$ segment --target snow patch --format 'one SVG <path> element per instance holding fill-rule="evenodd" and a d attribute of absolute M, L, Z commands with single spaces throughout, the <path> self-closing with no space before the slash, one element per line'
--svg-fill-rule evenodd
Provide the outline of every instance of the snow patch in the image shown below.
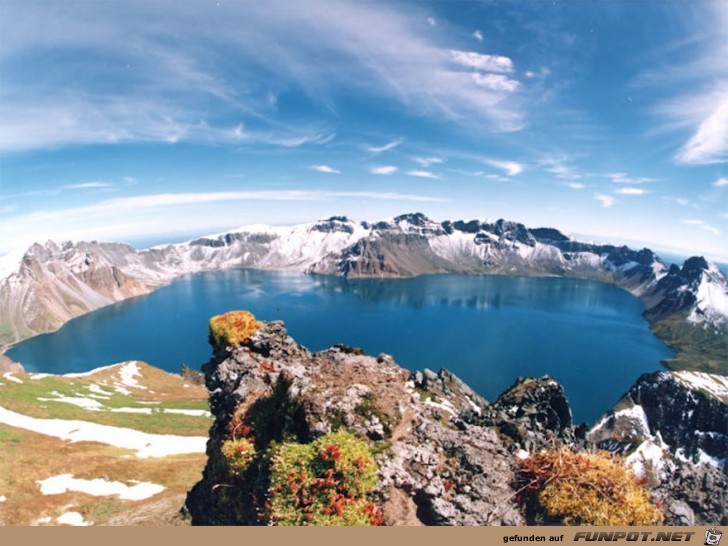
<path fill-rule="evenodd" d="M 104 396 L 108 398 L 112 396 L 114 393 L 104 390 L 100 385 L 96 384 L 91 384 L 87 386 L 88 390 L 97 395 L 99 395 Z"/>
<path fill-rule="evenodd" d="M 6 380 L 14 382 L 14 383 L 23 384 L 24 382 L 18 378 L 13 375 L 13 374 L 9 372 L 4 374 L 3 375 L 3 376 Z"/>
<path fill-rule="evenodd" d="M 626 459 L 627 464 L 631 466 L 634 473 L 638 478 L 642 478 L 647 477 L 648 472 L 652 473 L 662 479 L 665 472 L 665 466 L 664 451 L 663 447 L 649 440 L 642 442 L 638 448 L 631 454 Z"/>
<path fill-rule="evenodd" d="M 78 378 L 87 377 L 97 373 L 103 371 L 117 367 L 122 365 L 125 363 L 117 363 L 92 369 L 86 372 L 71 373 L 63 374 L 62 377 L 73 378 Z"/>
<path fill-rule="evenodd" d="M 73 442 L 89 441 L 137 451 L 136 456 L 140 458 L 155 458 L 178 454 L 191 453 L 204 453 L 208 437 L 166 435 L 145 433 L 140 431 L 76 420 L 46 419 L 29 417 L 0 407 L 0 423 Z"/>
<path fill-rule="evenodd" d="M 679 382 L 690 389 L 701 391 L 709 394 L 728 404 L 728 377 L 703 372 L 685 371 L 677 371 L 670 374 Z"/>
<path fill-rule="evenodd" d="M 118 481 L 110 481 L 100 478 L 90 480 L 74 478 L 72 474 L 63 474 L 42 480 L 35 481 L 40 485 L 40 490 L 43 495 L 52 495 L 61 494 L 71 491 L 80 492 L 95 496 L 110 496 L 115 495 L 124 500 L 143 500 L 162 492 L 166 487 L 149 482 L 137 482 L 136 485 L 130 486 Z"/>
<path fill-rule="evenodd" d="M 147 414 L 152 414 L 152 408 L 145 408 L 123 407 L 118 408 L 114 408 L 109 411 L 119 413 L 126 413 Z"/>
<path fill-rule="evenodd" d="M 35 373 L 30 375 L 30 379 L 33 380 L 39 380 L 48 377 L 49 377 L 53 374 L 43 373 Z"/>
<path fill-rule="evenodd" d="M 57 402 L 66 403 L 92 411 L 98 411 L 104 406 L 95 399 L 83 397 L 67 397 L 56 391 L 49 393 L 56 398 L 48 398 L 38 397 L 37 400 L 47 402 Z"/>
<path fill-rule="evenodd" d="M 205 410 L 197 409 L 169 409 L 165 408 L 162 413 L 177 414 L 191 416 L 207 417 L 211 417 L 212 415 L 209 411 Z"/>
<path fill-rule="evenodd" d="M 118 372 L 118 375 L 122 384 L 129 387 L 147 390 L 147 388 L 139 383 L 136 377 L 142 377 L 141 371 L 138 365 L 137 361 L 131 361 L 122 365 Z"/>
<path fill-rule="evenodd" d="M 7 497 L 3 495 L 0 495 L 0 503 L 5 502 L 7 501 Z"/>
<path fill-rule="evenodd" d="M 90 525 L 88 522 L 84 521 L 83 517 L 80 513 L 76 512 L 66 512 L 60 516 L 56 519 L 57 523 L 64 525 L 79 526 L 86 526 Z"/>
<path fill-rule="evenodd" d="M 447 412 L 454 416 L 457 416 L 457 412 L 452 404 L 448 400 L 444 400 L 443 403 L 434 402 L 429 398 L 424 401 L 425 405 L 439 409 Z"/>

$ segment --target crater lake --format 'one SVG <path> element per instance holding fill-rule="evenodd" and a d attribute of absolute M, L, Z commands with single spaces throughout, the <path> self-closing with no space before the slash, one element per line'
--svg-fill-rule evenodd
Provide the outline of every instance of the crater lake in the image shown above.
<path fill-rule="evenodd" d="M 496 276 L 434 275 L 405 279 L 354 279 L 254 270 L 232 270 L 184 276 L 153 293 L 114 304 L 68 322 L 57 332 L 37 336 L 14 345 L 6 355 L 30 371 L 60 374 L 83 371 L 126 360 L 141 360 L 176 374 L 184 363 L 197 369 L 212 356 L 207 340 L 209 317 L 236 309 L 250 310 L 259 320 L 283 320 L 294 340 L 314 351 L 339 343 L 362 348 L 368 354 L 390 353 L 399 365 L 410 370 L 448 368 L 491 402 L 520 376 L 552 376 L 564 386 L 576 422 L 593 421 L 616 402 L 642 373 L 661 369 L 660 360 L 674 356 L 671 350 L 651 333 L 643 316 L 644 306 L 637 298 L 616 286 L 576 279 Z"/>

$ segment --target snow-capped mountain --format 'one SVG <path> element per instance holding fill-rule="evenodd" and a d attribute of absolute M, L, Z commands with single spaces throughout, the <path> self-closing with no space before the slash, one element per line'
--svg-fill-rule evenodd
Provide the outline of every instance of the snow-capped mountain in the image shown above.
<path fill-rule="evenodd" d="M 254 225 L 181 243 L 138 251 L 125 244 L 89 242 L 33 245 L 16 266 L 3 268 L 11 273 L 0 281 L 0 343 L 10 343 L 37 333 L 52 331 L 71 318 L 116 301 L 149 292 L 185 273 L 235 268 L 276 269 L 352 277 L 398 277 L 432 273 L 497 274 L 588 278 L 617 284 L 645 301 L 647 317 L 654 324 L 670 320 L 670 329 L 658 334 L 673 345 L 675 339 L 693 335 L 693 330 L 710 331 L 710 336 L 725 336 L 728 319 L 728 284 L 719 269 L 703 258 L 691 258 L 681 267 L 667 267 L 649 248 L 636 251 L 623 246 L 603 245 L 577 241 L 552 228 L 529 229 L 522 224 L 501 219 L 494 222 L 483 220 L 434 222 L 420 213 L 401 215 L 390 221 L 357 223 L 343 216 L 289 227 Z M 675 329 L 675 316 L 680 316 L 679 329 Z"/>
<path fill-rule="evenodd" d="M 589 440 L 599 448 L 624 455 L 638 477 L 645 479 L 655 498 L 681 499 L 670 507 L 686 519 L 681 524 L 694 524 L 693 511 L 701 512 L 705 521 L 718 521 L 725 518 L 725 507 L 728 502 L 728 385 L 728 378 L 720 375 L 688 371 L 670 372 L 662 371 L 643 375 L 612 409 L 597 422 L 588 434 Z"/>

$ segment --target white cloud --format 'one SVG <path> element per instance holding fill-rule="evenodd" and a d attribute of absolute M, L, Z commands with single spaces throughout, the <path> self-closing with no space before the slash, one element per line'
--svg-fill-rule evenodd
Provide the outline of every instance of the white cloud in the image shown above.
<path fill-rule="evenodd" d="M 728 186 L 728 177 L 720 177 L 713 185 L 716 187 L 723 187 Z"/>
<path fill-rule="evenodd" d="M 585 185 L 581 183 L 570 183 L 566 185 L 572 189 L 578 190 L 586 188 L 585 187 Z"/>
<path fill-rule="evenodd" d="M 404 139 L 400 138 L 399 139 L 393 140 L 381 146 L 366 146 L 366 150 L 372 153 L 377 154 L 385 152 L 393 149 L 397 147 L 404 142 Z"/>
<path fill-rule="evenodd" d="M 614 173 L 610 173 L 603 175 L 610 179 L 611 179 L 613 183 L 622 184 L 630 184 L 635 185 L 651 183 L 657 181 L 657 179 L 649 177 L 637 177 L 631 176 L 626 173 L 622 172 L 616 172 Z"/>
<path fill-rule="evenodd" d="M 411 171 L 408 171 L 406 174 L 409 176 L 424 178 L 437 179 L 440 177 L 429 171 L 415 170 Z"/>
<path fill-rule="evenodd" d="M 627 187 L 625 188 L 620 188 L 616 190 L 616 193 L 626 195 L 643 195 L 649 192 L 642 188 L 637 188 Z"/>
<path fill-rule="evenodd" d="M 665 196 L 661 198 L 666 201 L 674 203 L 681 206 L 687 206 L 690 204 L 690 200 L 684 198 L 668 196 Z"/>
<path fill-rule="evenodd" d="M 483 41 L 483 35 L 481 31 L 479 30 L 475 30 L 477 31 L 474 31 L 472 36 L 477 40 L 481 42 Z"/>
<path fill-rule="evenodd" d="M 292 2 L 285 0 L 237 3 L 221 2 L 216 7 L 193 3 L 172 11 L 163 3 L 132 0 L 128 3 L 70 4 L 50 9 L 34 3 L 7 0 L 0 23 L 2 37 L 3 95 L 0 105 L 0 150 L 24 150 L 87 143 L 152 142 L 217 142 L 293 146 L 324 141 L 329 132 L 313 118 L 298 126 L 282 118 L 270 95 L 295 87 L 324 109 L 335 111 L 339 100 L 355 92 L 423 116 L 493 131 L 515 131 L 523 127 L 523 105 L 512 95 L 513 83 L 492 81 L 476 82 L 420 22 L 427 16 L 417 7 L 349 0 Z M 220 127 L 219 119 L 234 119 L 233 127 Z"/>
<path fill-rule="evenodd" d="M 704 230 L 713 234 L 714 235 L 720 235 L 721 231 L 717 228 L 713 226 L 708 224 L 704 221 L 700 219 L 681 219 L 681 223 L 688 225 L 691 225 L 699 227 Z"/>
<path fill-rule="evenodd" d="M 496 91 L 502 91 L 511 93 L 517 91 L 520 86 L 520 82 L 509 78 L 501 74 L 489 74 L 472 73 L 472 77 L 476 84 L 485 88 Z"/>
<path fill-rule="evenodd" d="M 85 183 L 81 183 L 64 185 L 61 189 L 66 190 L 87 189 L 106 188 L 113 187 L 113 184 L 108 182 L 89 182 Z"/>
<path fill-rule="evenodd" d="M 616 202 L 615 198 L 608 195 L 602 194 L 594 194 L 594 198 L 601 203 L 604 208 L 609 208 Z"/>
<path fill-rule="evenodd" d="M 415 157 L 411 159 L 416 162 L 425 168 L 432 164 L 441 164 L 444 160 L 440 158 L 436 157 Z"/>
<path fill-rule="evenodd" d="M 12 222 L 0 223 L 0 255 L 37 241 L 51 238 L 55 240 L 71 239 L 82 240 L 96 239 L 115 240 L 125 240 L 130 237 L 148 237 L 152 229 L 157 233 L 175 233 L 181 231 L 179 224 L 174 221 L 184 212 L 184 233 L 199 229 L 208 229 L 211 219 L 204 206 L 216 204 L 223 206 L 229 204 L 234 209 L 237 202 L 308 202 L 312 203 L 342 200 L 371 200 L 401 202 L 444 203 L 446 199 L 425 195 L 395 192 L 278 190 L 274 191 L 222 192 L 177 193 L 143 195 L 105 200 L 91 205 L 55 210 L 41 211 L 14 217 Z M 228 218 L 236 218 L 234 212 Z"/>
<path fill-rule="evenodd" d="M 482 162 L 493 167 L 503 170 L 508 176 L 515 176 L 523 172 L 524 168 L 522 164 L 512 161 L 505 161 L 487 158 L 481 158 Z"/>
<path fill-rule="evenodd" d="M 506 56 L 483 54 L 475 52 L 470 52 L 455 50 L 449 50 L 454 62 L 460 65 L 485 72 L 492 72 L 509 73 L 514 71 L 512 60 Z"/>
<path fill-rule="evenodd" d="M 433 27 L 434 27 L 438 24 L 437 23 L 436 19 L 432 17 L 428 17 L 427 20 L 429 25 Z"/>
<path fill-rule="evenodd" d="M 681 163 L 698 164 L 722 163 L 728 161 L 728 91 L 726 94 L 715 101 L 709 106 L 709 110 L 699 121 L 697 128 L 692 136 L 676 155 L 676 160 Z M 699 101 L 711 102 L 708 97 L 700 97 Z"/>
<path fill-rule="evenodd" d="M 554 174 L 557 178 L 571 180 L 579 179 L 583 177 L 573 168 L 565 164 L 565 158 L 554 157 L 552 158 L 547 158 L 539 162 L 539 165 L 543 167 L 545 171 Z"/>
<path fill-rule="evenodd" d="M 314 165 L 310 167 L 310 168 L 316 171 L 324 173 L 335 174 L 340 174 L 340 171 L 330 166 L 326 165 Z"/>
<path fill-rule="evenodd" d="M 369 171 L 373 174 L 380 175 L 390 175 L 397 171 L 397 167 L 393 166 L 379 166 L 378 167 L 374 167 Z"/>

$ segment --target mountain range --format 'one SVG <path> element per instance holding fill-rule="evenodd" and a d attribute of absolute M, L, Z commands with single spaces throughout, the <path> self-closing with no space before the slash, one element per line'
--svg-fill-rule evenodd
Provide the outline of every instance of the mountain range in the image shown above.
<path fill-rule="evenodd" d="M 529 228 L 520 223 L 504 220 L 434 221 L 419 213 L 401 215 L 390 221 L 357 222 L 342 216 L 288 227 L 255 225 L 179 243 L 139 250 L 122 243 L 90 242 L 38 243 L 31 246 L 19 262 L 4 266 L 5 275 L 0 281 L 0 345 L 7 345 L 37 334 L 55 330 L 74 317 L 123 299 L 148 293 L 187 273 L 237 268 L 273 269 L 349 277 L 407 277 L 425 274 L 448 273 L 575 277 L 615 284 L 629 291 L 645 303 L 645 315 L 654 333 L 674 349 L 677 357 L 666 364 L 675 369 L 691 369 L 728 375 L 728 281 L 716 265 L 702 257 L 691 257 L 681 266 L 665 264 L 652 250 L 579 241 L 553 228 Z"/>

